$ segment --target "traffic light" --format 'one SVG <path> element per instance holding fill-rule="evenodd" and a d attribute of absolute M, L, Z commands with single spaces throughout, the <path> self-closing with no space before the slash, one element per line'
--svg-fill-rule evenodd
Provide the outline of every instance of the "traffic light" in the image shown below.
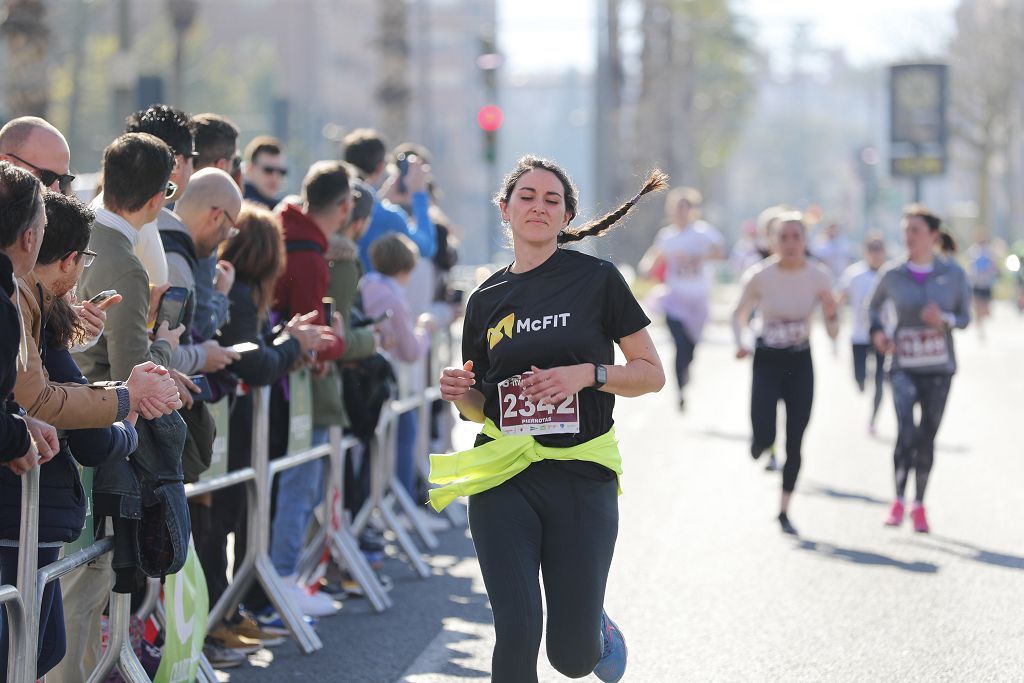
<path fill-rule="evenodd" d="M 484 133 L 484 157 L 490 163 L 495 163 L 497 159 L 497 132 L 500 128 L 503 122 L 504 116 L 502 109 L 498 106 L 493 104 L 484 105 L 478 112 L 477 117 L 477 124 Z"/>

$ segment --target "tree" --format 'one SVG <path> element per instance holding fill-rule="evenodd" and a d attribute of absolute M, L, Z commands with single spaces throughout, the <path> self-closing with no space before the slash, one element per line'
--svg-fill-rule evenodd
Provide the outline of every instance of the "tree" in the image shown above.
<path fill-rule="evenodd" d="M 378 4 L 378 19 L 379 31 L 376 45 L 378 52 L 379 78 L 376 93 L 382 132 L 393 145 L 407 137 L 409 130 L 409 112 L 411 100 L 411 89 L 409 79 L 409 64 L 410 48 L 408 38 L 408 9 L 405 0 L 381 0 Z"/>
<path fill-rule="evenodd" d="M 8 55 L 7 70 L 8 84 L 7 101 L 9 118 L 28 115 L 46 117 L 48 106 L 47 52 L 50 33 L 46 20 L 46 8 L 43 0 L 6 0 L 6 16 L 0 26 L 0 33 L 7 41 Z"/>
<path fill-rule="evenodd" d="M 1019 149 L 1011 150 L 1011 142 L 1021 139 L 1019 113 L 1024 92 L 1020 83 L 1024 75 L 1024 3 L 995 0 L 963 0 L 956 12 L 956 34 L 950 47 L 951 79 L 952 88 L 950 127 L 955 146 L 953 150 L 954 160 L 965 162 L 974 177 L 974 193 L 977 204 L 977 227 L 991 231 L 993 218 L 994 163 L 998 158 L 1005 162 L 1002 166 L 1019 172 Z M 1019 187 L 1009 191 L 1011 203 L 1019 214 L 1021 199 Z"/>

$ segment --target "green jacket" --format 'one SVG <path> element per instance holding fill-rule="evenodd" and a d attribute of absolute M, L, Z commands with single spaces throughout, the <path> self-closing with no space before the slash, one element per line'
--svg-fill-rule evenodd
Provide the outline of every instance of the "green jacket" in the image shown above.
<path fill-rule="evenodd" d="M 371 328 L 367 327 L 352 329 L 350 325 L 352 308 L 358 291 L 358 282 L 362 275 L 356 244 L 346 237 L 335 237 L 331 241 L 327 255 L 330 275 L 327 294 L 335 300 L 335 310 L 341 313 L 344 323 L 346 348 L 339 362 L 331 364 L 323 378 L 313 380 L 312 390 L 313 398 L 313 421 L 316 426 L 327 426 L 340 425 L 346 428 L 349 424 L 343 405 L 340 367 L 342 363 L 363 359 L 373 354 L 376 346 Z"/>
<path fill-rule="evenodd" d="M 615 472 L 620 483 L 619 490 L 621 495 L 622 463 L 613 427 L 602 435 L 576 446 L 561 448 L 544 446 L 528 435 L 504 435 L 488 417 L 481 432 L 493 440 L 468 450 L 446 454 L 430 454 L 429 482 L 440 486 L 429 491 L 430 504 L 438 513 L 459 496 L 468 496 L 494 488 L 525 470 L 531 463 L 546 459 L 559 460 L 579 460 L 597 463 Z"/>

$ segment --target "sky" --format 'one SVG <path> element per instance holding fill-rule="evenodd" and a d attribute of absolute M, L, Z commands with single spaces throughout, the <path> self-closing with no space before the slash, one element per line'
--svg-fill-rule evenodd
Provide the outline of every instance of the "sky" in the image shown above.
<path fill-rule="evenodd" d="M 797 23 L 808 22 L 813 42 L 823 48 L 842 47 L 855 64 L 895 60 L 906 56 L 932 53 L 953 34 L 953 10 L 959 0 L 857 0 L 853 2 L 833 2 L 829 0 L 734 0 L 735 9 L 753 21 L 755 40 L 764 47 L 784 49 L 790 41 Z M 508 72 L 541 71 L 573 67 L 584 70 L 593 69 L 597 0 L 498 0 L 500 50 L 506 55 Z"/>

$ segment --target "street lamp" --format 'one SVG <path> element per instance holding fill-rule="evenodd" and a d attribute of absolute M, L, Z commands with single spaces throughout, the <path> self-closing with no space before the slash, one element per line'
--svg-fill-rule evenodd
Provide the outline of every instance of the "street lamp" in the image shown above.
<path fill-rule="evenodd" d="M 186 35 L 192 26 L 198 11 L 198 0 L 167 0 L 167 8 L 172 20 L 175 36 L 175 47 L 172 88 L 172 105 L 183 108 L 183 64 Z"/>

